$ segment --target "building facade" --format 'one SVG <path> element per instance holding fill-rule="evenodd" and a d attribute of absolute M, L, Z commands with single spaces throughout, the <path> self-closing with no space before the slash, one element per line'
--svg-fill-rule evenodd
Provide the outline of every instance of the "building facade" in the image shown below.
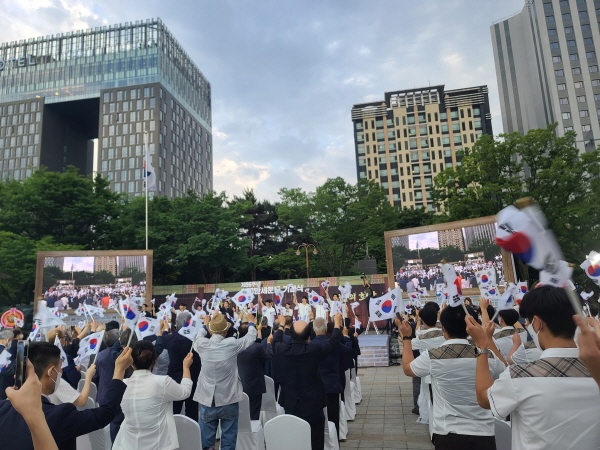
<path fill-rule="evenodd" d="M 480 86 L 446 91 L 443 85 L 385 93 L 385 100 L 354 105 L 351 112 L 353 125 L 358 179 L 376 180 L 387 192 L 387 197 L 392 205 L 412 209 L 424 209 L 431 212 L 435 211 L 431 198 L 431 187 L 435 176 L 445 169 L 460 164 L 460 157 L 456 152 L 471 147 L 482 134 L 492 134 L 491 118 L 487 86 Z"/>
<path fill-rule="evenodd" d="M 460 250 L 465 251 L 465 245 L 464 238 L 462 233 L 462 229 L 452 229 L 446 230 L 438 231 L 438 244 L 440 249 L 446 247 L 450 246 L 459 248 Z"/>
<path fill-rule="evenodd" d="M 496 226 L 495 222 L 490 224 L 486 224 L 463 228 L 465 245 L 465 248 L 468 252 L 471 248 L 471 244 L 475 243 L 480 245 L 484 242 L 495 243 L 496 233 Z"/>
<path fill-rule="evenodd" d="M 133 268 L 137 269 L 138 272 L 142 273 L 146 272 L 146 256 L 118 256 L 117 259 L 117 271 L 119 276 L 124 275 L 123 271 L 126 269 Z"/>
<path fill-rule="evenodd" d="M 113 256 L 101 256 L 99 257 L 94 257 L 94 272 L 105 271 L 110 272 L 113 276 L 117 276 L 117 257 Z"/>
<path fill-rule="evenodd" d="M 600 74 L 596 43 L 600 42 L 599 22 L 600 16 L 600 0 L 526 0 L 523 11 L 490 26 L 499 91 L 504 131 L 524 133 L 531 129 L 544 128 L 549 124 L 558 123 L 557 135 L 562 136 L 568 131 L 575 131 L 577 135 L 577 144 L 581 151 L 594 150 L 600 142 Z"/>
<path fill-rule="evenodd" d="M 144 194 L 144 157 L 147 152 L 157 177 L 155 195 L 174 197 L 184 195 L 189 190 L 201 194 L 212 190 L 212 158 L 211 85 L 159 18 L 0 44 L 0 176 L 2 180 L 27 178 L 32 171 L 44 166 L 53 171 L 64 171 L 68 165 L 73 165 L 86 175 L 99 174 L 110 180 L 113 191 L 136 195 Z"/>

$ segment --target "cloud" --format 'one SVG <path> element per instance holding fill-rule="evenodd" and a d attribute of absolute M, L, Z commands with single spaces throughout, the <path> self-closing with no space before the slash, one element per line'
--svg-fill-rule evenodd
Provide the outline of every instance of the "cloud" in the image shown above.
<path fill-rule="evenodd" d="M 299 2 L 236 0 L 178 0 L 176 9 L 170 3 L 157 0 L 0 0 L 4 20 L 0 32 L 0 43 L 159 16 L 212 84 L 214 188 L 237 196 L 247 187 L 254 187 L 259 198 L 278 199 L 277 192 L 282 187 L 300 187 L 312 191 L 327 178 L 340 176 L 350 182 L 357 182 L 350 112 L 353 104 L 384 99 L 384 92 L 444 83 L 448 89 L 487 84 L 489 88 L 494 130 L 500 133 L 499 103 L 489 25 L 523 7 L 523 0 L 505 0 L 501 2 L 483 2 L 479 0 L 449 0 L 433 2 L 332 0 L 306 0 Z"/>

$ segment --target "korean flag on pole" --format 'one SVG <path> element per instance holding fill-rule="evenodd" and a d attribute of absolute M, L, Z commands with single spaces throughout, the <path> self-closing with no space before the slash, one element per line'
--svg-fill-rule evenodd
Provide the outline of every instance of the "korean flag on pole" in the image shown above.
<path fill-rule="evenodd" d="M 585 273 L 595 284 L 600 285 L 600 254 L 595 251 L 591 251 L 584 262 L 580 266 L 584 271 Z"/>
<path fill-rule="evenodd" d="M 341 296 L 342 301 L 349 299 L 351 295 L 352 287 L 350 283 L 346 282 L 343 286 L 339 286 L 339 288 Z"/>
<path fill-rule="evenodd" d="M 140 317 L 135 330 L 138 340 L 142 340 L 144 338 L 148 336 L 156 335 L 160 328 L 160 320 L 147 317 Z"/>
<path fill-rule="evenodd" d="M 321 305 L 324 304 L 324 298 L 317 293 L 313 290 L 311 290 L 308 295 L 309 299 L 309 303 L 313 306 Z"/>
<path fill-rule="evenodd" d="M 125 321 L 125 325 L 132 330 L 135 330 L 140 317 L 140 313 L 137 302 L 131 297 L 126 304 L 123 300 L 122 304 L 123 312 L 123 316 Z"/>
<path fill-rule="evenodd" d="M 147 191 L 156 191 L 156 176 L 155 171 L 152 165 L 151 156 L 147 150 L 144 159 L 144 183 L 148 182 L 147 183 Z"/>
<path fill-rule="evenodd" d="M 203 326 L 203 321 L 202 321 L 195 317 L 192 317 L 182 325 L 178 332 L 180 335 L 184 336 L 192 341 L 193 341 L 200 328 Z"/>
<path fill-rule="evenodd" d="M 61 368 L 63 368 L 63 369 L 68 366 L 68 362 L 66 354 L 60 342 L 60 340 L 58 336 L 57 337 L 56 335 L 54 344 L 59 348 L 61 355 L 60 357 L 61 361 Z"/>
<path fill-rule="evenodd" d="M 102 332 L 93 333 L 87 336 L 81 340 L 79 346 L 78 355 L 75 361 L 76 365 L 78 365 L 85 359 L 97 354 L 100 348 L 104 334 L 104 331 L 100 331 Z"/>
<path fill-rule="evenodd" d="M 518 288 L 514 283 L 510 283 L 501 297 L 498 301 L 497 306 L 497 311 L 512 309 L 515 304 L 515 298 L 518 292 Z"/>
<path fill-rule="evenodd" d="M 284 297 L 285 291 L 285 289 L 280 289 L 277 287 L 275 287 L 274 290 L 274 304 L 276 305 L 280 305 Z"/>
<path fill-rule="evenodd" d="M 476 279 L 479 287 L 485 287 L 496 284 L 496 273 L 494 269 L 485 269 L 475 273 Z"/>
<path fill-rule="evenodd" d="M 369 307 L 369 319 L 373 321 L 384 320 L 393 318 L 398 304 L 398 300 L 400 296 L 399 288 L 389 291 L 381 297 L 371 299 Z"/>
<path fill-rule="evenodd" d="M 0 373 L 7 369 L 11 364 L 11 355 L 7 349 L 4 349 L 0 354 Z"/>
<path fill-rule="evenodd" d="M 246 288 L 241 290 L 235 295 L 230 299 L 240 308 L 251 303 L 254 298 L 254 294 L 252 293 L 252 289 Z"/>

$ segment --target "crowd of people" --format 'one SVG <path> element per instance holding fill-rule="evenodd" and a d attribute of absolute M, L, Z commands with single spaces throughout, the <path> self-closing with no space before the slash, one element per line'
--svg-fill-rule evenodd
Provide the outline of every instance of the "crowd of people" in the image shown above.
<path fill-rule="evenodd" d="M 175 449 L 179 446 L 173 414 L 183 413 L 200 424 L 202 449 L 214 449 L 219 424 L 221 450 L 236 449 L 240 400 L 247 394 L 251 420 L 260 420 L 262 394 L 266 392 L 265 375 L 273 378 L 277 401 L 286 413 L 298 416 L 310 424 L 312 449 L 324 449 L 325 413 L 339 433 L 340 399 L 344 395 L 347 369 L 356 367 L 359 353 L 358 333 L 340 313 L 317 315 L 318 309 L 310 307 L 305 318 L 277 311 L 269 300 L 260 301 L 262 318 L 259 324 L 251 313 L 237 314 L 233 305 L 224 301 L 217 310 L 194 315 L 204 323 L 192 341 L 178 332 L 194 317 L 183 304 L 173 312 L 173 324 L 163 321 L 158 332 L 139 341 L 129 328 L 115 321 L 100 325 L 94 322 L 81 329 L 55 328 L 46 333 L 46 342 L 32 342 L 29 346 L 29 377 L 20 390 L 10 387 L 14 366 L 0 372 L 0 387 L 9 399 L 0 401 L 0 432 L 14 436 L 11 449 L 75 449 L 77 437 L 109 426 L 114 449 Z M 414 412 L 419 423 L 427 424 L 436 450 L 468 449 L 479 450 L 496 449 L 497 421 L 510 422 L 513 449 L 595 449 L 600 447 L 600 408 L 597 399 L 600 382 L 600 326 L 597 307 L 590 304 L 586 320 L 576 314 L 564 289 L 541 285 L 527 293 L 518 307 L 497 311 L 484 299 L 477 305 L 467 298 L 464 305 L 452 307 L 429 302 L 394 320 L 403 344 L 402 369 L 413 381 Z M 74 365 L 80 339 L 103 328 L 105 332 L 99 353 L 87 368 Z M 20 329 L 0 331 L 0 349 L 14 353 L 17 340 L 24 338 Z M 97 387 L 97 408 L 77 410 L 85 405 L 92 381 Z M 49 432 L 56 447 L 47 446 Z M 62 362 L 60 346 L 64 349 L 67 361 Z"/>
<path fill-rule="evenodd" d="M 58 285 L 45 291 L 43 295 L 43 299 L 48 307 L 63 310 L 76 309 L 79 305 L 84 304 L 105 308 L 112 307 L 117 307 L 119 299 L 123 299 L 145 295 L 145 285 L 131 286 L 131 283 L 115 284 L 94 286 Z"/>

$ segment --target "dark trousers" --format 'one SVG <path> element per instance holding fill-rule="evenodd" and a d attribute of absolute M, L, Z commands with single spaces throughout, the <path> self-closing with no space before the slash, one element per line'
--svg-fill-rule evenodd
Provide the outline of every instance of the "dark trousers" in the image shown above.
<path fill-rule="evenodd" d="M 196 422 L 198 422 L 199 408 L 199 404 L 193 400 L 193 394 L 196 390 L 193 390 L 191 395 L 185 400 L 181 401 L 173 401 L 173 414 L 181 414 L 182 409 L 185 402 L 185 415 Z"/>
<path fill-rule="evenodd" d="M 324 415 L 321 409 L 320 413 L 315 415 L 308 418 L 302 416 L 301 418 L 307 421 L 311 428 L 311 450 L 324 450 Z"/>
<path fill-rule="evenodd" d="M 480 436 L 456 434 L 440 435 L 434 434 L 433 438 L 435 450 L 496 450 L 495 436 Z"/>
<path fill-rule="evenodd" d="M 258 420 L 260 419 L 260 415 L 262 403 L 262 394 L 258 394 L 256 395 L 249 395 L 250 415 L 251 420 Z"/>
<path fill-rule="evenodd" d="M 414 377 L 412 378 L 413 388 L 413 399 L 414 407 L 418 406 L 418 399 L 420 394 L 421 386 L 421 378 L 419 377 Z"/>
<path fill-rule="evenodd" d="M 328 404 L 327 409 L 328 421 L 334 422 L 337 431 L 338 439 L 339 441 L 339 430 L 340 408 L 340 394 L 336 393 L 327 393 L 328 400 Z"/>

